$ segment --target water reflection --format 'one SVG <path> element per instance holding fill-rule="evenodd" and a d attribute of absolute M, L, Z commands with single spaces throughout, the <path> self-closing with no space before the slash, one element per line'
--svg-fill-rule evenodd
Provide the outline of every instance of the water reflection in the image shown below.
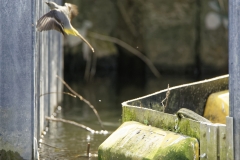
<path fill-rule="evenodd" d="M 195 79 L 190 77 L 170 76 L 164 76 L 159 79 L 147 79 L 144 84 L 136 82 L 137 79 L 126 80 L 122 79 L 120 80 L 116 78 L 115 79 L 103 77 L 97 77 L 92 81 L 88 83 L 78 80 L 80 81 L 69 82 L 65 79 L 74 90 L 94 105 L 98 112 L 104 124 L 104 129 L 109 131 L 109 134 L 94 134 L 73 125 L 59 122 L 49 122 L 49 131 L 44 137 L 40 152 L 41 159 L 89 159 L 84 157 L 87 152 L 87 144 L 90 143 L 91 160 L 97 160 L 97 151 L 98 147 L 121 123 L 121 103 L 125 101 L 158 91 L 167 88 L 167 85 L 173 86 L 196 81 Z M 78 122 L 91 128 L 98 131 L 102 130 L 97 118 L 91 108 L 77 98 L 66 95 L 65 94 L 62 105 L 62 109 L 57 112 L 57 117 Z"/>

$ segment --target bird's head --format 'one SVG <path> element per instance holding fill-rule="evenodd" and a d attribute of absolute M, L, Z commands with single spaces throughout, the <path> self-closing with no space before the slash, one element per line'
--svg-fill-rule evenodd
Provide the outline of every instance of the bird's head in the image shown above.
<path fill-rule="evenodd" d="M 52 2 L 45 2 L 49 7 L 51 10 L 59 8 L 58 7 L 58 5 L 56 3 Z"/>

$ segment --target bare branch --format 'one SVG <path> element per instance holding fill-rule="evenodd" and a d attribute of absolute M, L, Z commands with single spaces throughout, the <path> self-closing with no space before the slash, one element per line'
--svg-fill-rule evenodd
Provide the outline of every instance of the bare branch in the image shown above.
<path fill-rule="evenodd" d="M 95 132 L 96 131 L 82 124 L 69 120 L 67 120 L 59 118 L 55 118 L 47 117 L 46 115 L 45 119 L 48 120 L 60 122 L 71 124 L 82 128 L 92 133 L 93 133 Z"/>
<path fill-rule="evenodd" d="M 163 107 L 163 112 L 165 112 L 165 108 L 167 107 L 169 95 L 170 95 L 169 84 L 168 85 L 168 91 L 166 92 L 166 96 L 161 102 L 161 103 Z M 166 102 L 164 106 L 164 104 L 165 100 Z"/>
<path fill-rule="evenodd" d="M 62 80 L 61 81 L 70 91 L 71 92 L 75 95 L 82 101 L 86 103 L 94 112 L 97 117 L 100 124 L 102 128 L 104 128 L 100 117 L 97 111 L 93 105 L 87 100 L 80 95 L 71 88 L 64 80 L 57 75 L 56 75 L 58 79 Z"/>
<path fill-rule="evenodd" d="M 89 35 L 90 36 L 97 39 L 105 41 L 107 41 L 115 43 L 128 50 L 128 51 L 132 53 L 138 57 L 144 62 L 145 62 L 154 75 L 158 78 L 160 77 L 160 74 L 156 68 L 148 58 L 139 51 L 128 44 L 124 42 L 119 39 L 112 37 L 103 35 L 96 33 L 90 32 Z"/>
<path fill-rule="evenodd" d="M 52 148 L 62 150 L 67 150 L 65 149 L 59 148 L 48 144 L 46 143 L 40 142 L 40 144 L 42 144 Z"/>
<path fill-rule="evenodd" d="M 76 98 L 77 96 L 67 92 L 49 92 L 47 93 L 46 93 L 39 95 L 40 97 L 45 95 L 52 94 L 65 94 L 73 97 Z"/>

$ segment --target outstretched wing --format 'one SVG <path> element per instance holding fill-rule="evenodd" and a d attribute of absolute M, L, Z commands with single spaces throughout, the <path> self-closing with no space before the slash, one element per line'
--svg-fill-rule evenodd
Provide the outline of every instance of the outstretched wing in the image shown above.
<path fill-rule="evenodd" d="M 56 30 L 60 32 L 64 35 L 65 35 L 65 33 L 63 29 L 63 25 L 62 25 L 60 20 L 58 19 L 57 12 L 59 11 L 55 10 L 51 10 L 51 11 L 41 17 L 37 22 L 37 26 L 36 26 L 38 31 L 41 31 L 39 32 L 46 30 Z"/>
<path fill-rule="evenodd" d="M 76 5 L 68 3 L 65 3 L 65 6 L 67 6 L 69 10 L 69 16 L 70 20 L 71 20 L 78 15 L 78 7 Z"/>

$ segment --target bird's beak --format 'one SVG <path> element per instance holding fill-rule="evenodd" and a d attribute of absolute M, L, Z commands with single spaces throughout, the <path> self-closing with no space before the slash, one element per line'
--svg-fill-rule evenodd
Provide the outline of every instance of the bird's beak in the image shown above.
<path fill-rule="evenodd" d="M 48 2 L 44 2 L 48 5 L 50 3 Z"/>

